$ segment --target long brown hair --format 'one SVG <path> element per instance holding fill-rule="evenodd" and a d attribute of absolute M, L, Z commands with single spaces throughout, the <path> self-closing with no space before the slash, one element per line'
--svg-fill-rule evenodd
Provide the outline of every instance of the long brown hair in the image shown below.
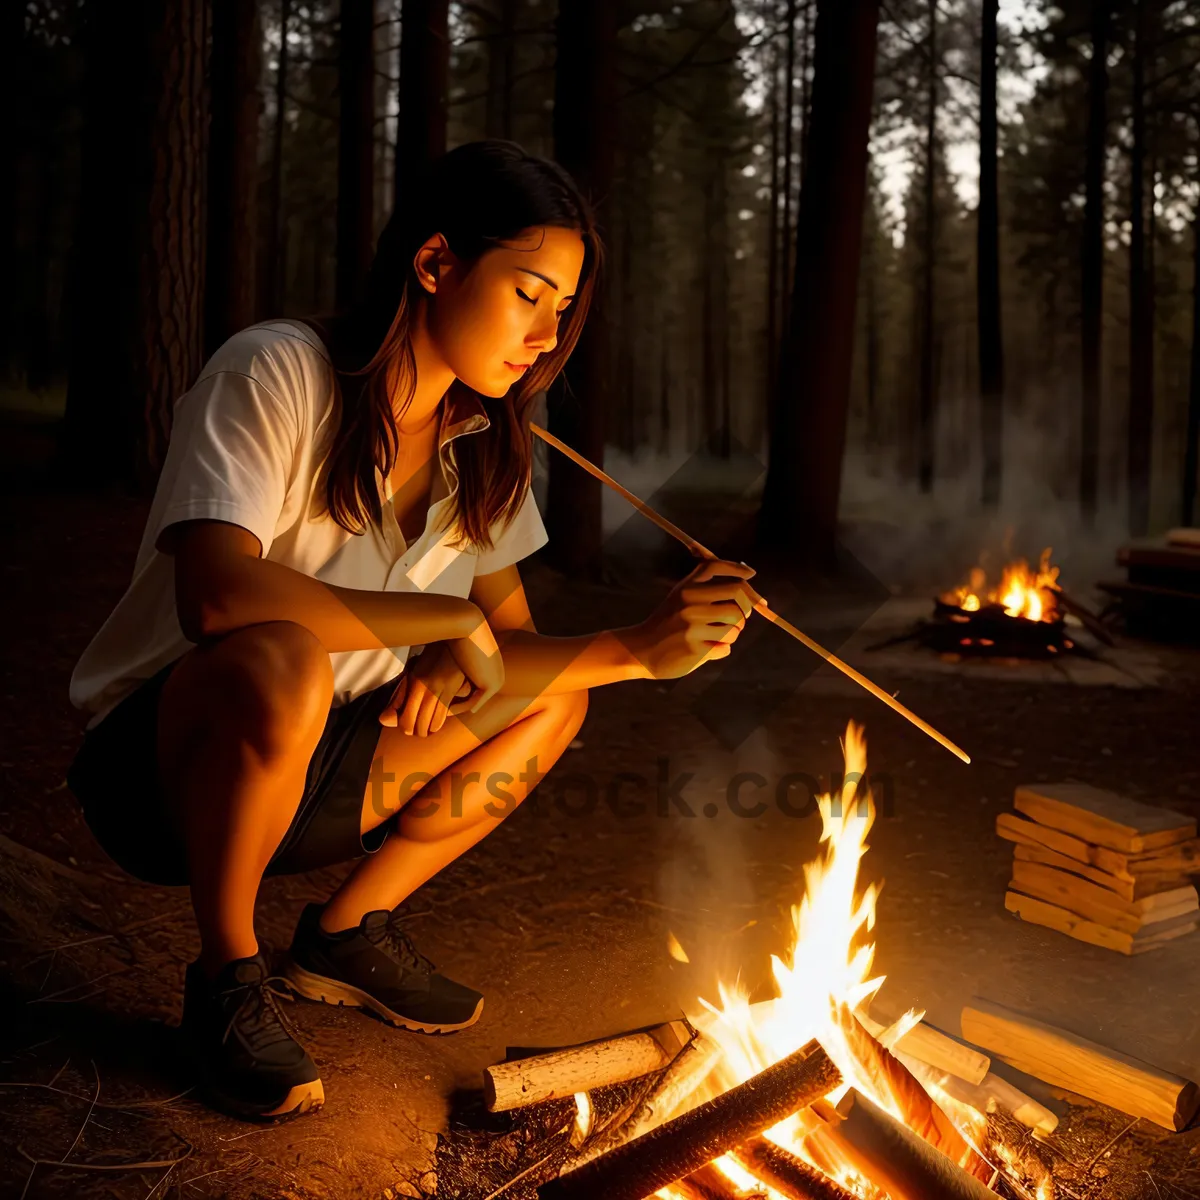
<path fill-rule="evenodd" d="M 532 459 L 530 419 L 535 397 L 559 375 L 579 337 L 592 297 L 602 252 L 591 207 L 565 169 L 506 140 L 490 139 L 462 145 L 436 160 L 424 178 L 413 179 L 381 235 L 360 301 L 346 313 L 306 321 L 324 340 L 334 366 L 335 430 L 323 473 L 327 513 L 347 531 L 358 533 L 383 518 L 376 469 L 387 477 L 395 462 L 399 442 L 388 380 L 392 365 L 402 393 L 400 411 L 407 409 L 415 390 L 416 368 L 410 334 L 417 304 L 427 300 L 412 264 L 417 251 L 431 235 L 441 232 L 456 257 L 471 264 L 490 248 L 536 226 L 578 229 L 586 248 L 576 296 L 560 320 L 555 349 L 541 356 L 504 398 L 480 397 L 491 421 L 487 429 L 454 442 L 452 449 L 459 479 L 448 522 L 457 525 L 456 543 L 465 539 L 484 550 L 492 548 L 491 525 L 512 520 L 530 483 Z M 450 393 L 471 391 L 456 379 Z"/>

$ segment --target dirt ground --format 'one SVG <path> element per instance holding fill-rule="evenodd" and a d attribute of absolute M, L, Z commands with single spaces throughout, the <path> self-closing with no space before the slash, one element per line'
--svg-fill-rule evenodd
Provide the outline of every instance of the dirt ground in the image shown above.
<path fill-rule="evenodd" d="M 3 588 L 10 617 L 0 679 L 4 840 L 0 845 L 0 965 L 5 983 L 0 1103 L 0 1196 L 160 1199 L 389 1196 L 432 1186 L 433 1151 L 457 1096 L 479 1086 L 481 1069 L 511 1048 L 571 1044 L 695 1010 L 698 994 L 715 999 L 717 977 L 770 988 L 769 955 L 788 949 L 789 908 L 803 893 L 803 865 L 817 854 L 820 817 L 775 803 L 782 775 L 805 771 L 825 784 L 843 766 L 839 742 L 850 719 L 865 723 L 869 766 L 884 795 L 861 880 L 883 880 L 875 936 L 887 1003 L 924 1007 L 935 1024 L 956 1033 L 962 1003 L 982 994 L 1189 1077 L 1200 1077 L 1200 935 L 1131 960 L 1013 920 L 1002 907 L 1012 847 L 994 837 L 993 822 L 1019 782 L 1077 778 L 1200 815 L 1200 651 L 1140 646 L 1161 665 L 1158 684 L 1136 687 L 974 674 L 855 652 L 854 663 L 973 755 L 967 767 L 763 621 L 735 650 L 741 669 L 705 668 L 673 686 L 639 681 L 594 691 L 581 736 L 532 796 L 494 835 L 415 895 L 408 906 L 415 941 L 441 968 L 486 992 L 486 1011 L 475 1028 L 441 1039 L 391 1029 L 357 1012 L 298 1002 L 287 1010 L 320 1065 L 328 1102 L 320 1113 L 276 1127 L 248 1126 L 212 1113 L 192 1096 L 173 1044 L 184 969 L 197 950 L 185 890 L 146 886 L 121 875 L 92 841 L 62 781 L 82 723 L 67 701 L 67 678 L 80 652 L 125 585 L 144 519 L 144 504 L 127 498 L 53 495 L 25 488 L 3 496 Z M 1040 1150 L 1066 1197 L 1200 1197 L 1199 1133 L 1168 1135 L 1094 1107 L 1069 1105 L 1021 1079 L 1063 1115 L 1062 1138 Z M 534 560 L 523 573 L 541 631 L 565 633 L 638 621 L 687 565 L 633 585 L 631 567 L 606 586 L 570 587 Z M 859 580 L 824 589 L 789 580 L 786 563 L 756 579 L 768 596 L 786 594 L 802 626 L 834 650 L 887 598 Z M 329 893 L 341 868 L 264 884 L 259 925 L 266 946 L 285 947 L 302 903 Z M 770 802 L 757 818 L 731 812 L 726 789 L 736 771 L 758 771 Z M 689 964 L 667 954 L 668 933 L 684 944 Z M 610 798 L 618 772 L 639 776 Z"/>

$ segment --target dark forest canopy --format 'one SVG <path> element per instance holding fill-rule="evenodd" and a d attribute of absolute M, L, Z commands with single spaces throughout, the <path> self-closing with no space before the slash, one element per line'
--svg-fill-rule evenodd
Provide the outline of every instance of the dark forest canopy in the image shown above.
<path fill-rule="evenodd" d="M 829 549 L 840 502 L 893 492 L 944 497 L 985 511 L 1036 500 L 1137 533 L 1194 520 L 1200 407 L 1197 288 L 1200 271 L 1200 8 L 1179 0 L 894 0 L 847 5 L 831 0 L 578 0 L 561 14 L 553 0 L 261 0 L 138 0 L 111 6 L 72 0 L 5 5 L 0 84 L 8 90 L 0 191 L 0 276 L 10 280 L 0 332 L 6 410 L 65 420 L 61 469 L 77 477 L 149 479 L 173 402 L 220 339 L 252 320 L 326 310 L 354 294 L 378 233 L 405 185 L 404 165 L 481 136 L 509 137 L 569 165 L 598 201 L 609 251 L 605 302 L 571 366 L 575 408 L 551 399 L 551 419 L 593 459 L 680 461 L 697 450 L 719 461 L 751 453 L 768 464 L 763 535 Z M 572 570 L 589 570 L 599 550 L 599 509 L 592 483 L 561 481 L 554 537 Z M 861 131 L 828 123 L 861 100 Z M 866 138 L 862 187 L 854 142 Z"/>

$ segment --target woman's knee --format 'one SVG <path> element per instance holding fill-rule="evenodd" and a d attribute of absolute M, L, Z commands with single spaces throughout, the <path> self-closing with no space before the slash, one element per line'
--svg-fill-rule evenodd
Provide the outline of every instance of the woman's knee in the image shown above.
<path fill-rule="evenodd" d="M 267 757 L 286 754 L 298 744 L 310 740 L 312 731 L 322 725 L 332 700 L 333 678 L 330 655 L 312 633 L 294 622 L 278 621 L 247 627 L 230 634 L 200 652 L 208 701 L 218 719 L 232 724 Z"/>
<path fill-rule="evenodd" d="M 544 698 L 546 710 L 554 715 L 560 726 L 561 736 L 568 739 L 573 738 L 582 726 L 587 713 L 589 692 L 586 688 L 581 690 L 556 694 Z"/>

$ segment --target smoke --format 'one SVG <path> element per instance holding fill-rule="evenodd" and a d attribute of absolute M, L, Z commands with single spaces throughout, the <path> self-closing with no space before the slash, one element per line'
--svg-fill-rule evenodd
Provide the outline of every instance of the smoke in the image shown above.
<path fill-rule="evenodd" d="M 1052 548 L 1051 563 L 1060 568 L 1059 583 L 1076 596 L 1097 599 L 1091 588 L 1098 579 L 1122 577 L 1115 563 L 1116 548 L 1127 540 L 1126 509 L 1109 498 L 1090 525 L 1081 516 L 1077 496 L 1078 473 L 1060 430 L 1047 428 L 1029 420 L 1009 415 L 1006 420 L 1001 503 L 995 511 L 985 511 L 980 500 L 981 471 L 975 462 L 942 462 L 954 475 L 936 478 L 931 493 L 921 494 L 915 477 L 900 474 L 893 458 L 883 462 L 860 447 L 849 448 L 844 466 L 839 531 L 843 546 L 895 593 L 926 594 L 963 582 L 970 566 L 981 565 L 994 584 L 1004 563 L 1020 556 L 1035 565 L 1044 547 Z"/>
<path fill-rule="evenodd" d="M 782 869 L 790 879 L 789 859 L 771 830 L 779 831 L 770 814 L 746 818 L 731 810 L 727 795 L 728 783 L 740 772 L 758 772 L 772 787 L 787 769 L 784 756 L 769 729 L 760 726 L 729 754 L 709 745 L 700 760 L 685 767 L 696 774 L 687 792 L 697 810 L 713 804 L 717 810 L 711 817 L 699 810 L 694 818 L 672 820 L 672 853 L 662 862 L 657 879 L 658 901 L 665 907 L 669 926 L 690 960 L 680 977 L 681 1000 L 687 1003 L 698 993 L 715 1002 L 717 979 L 731 985 L 740 973 L 742 985 L 751 991 L 770 983 L 769 955 L 784 951 L 776 925 L 781 916 L 776 897 Z M 757 795 L 748 786 L 742 798 L 750 806 Z M 818 827 L 805 821 L 806 833 Z"/>

